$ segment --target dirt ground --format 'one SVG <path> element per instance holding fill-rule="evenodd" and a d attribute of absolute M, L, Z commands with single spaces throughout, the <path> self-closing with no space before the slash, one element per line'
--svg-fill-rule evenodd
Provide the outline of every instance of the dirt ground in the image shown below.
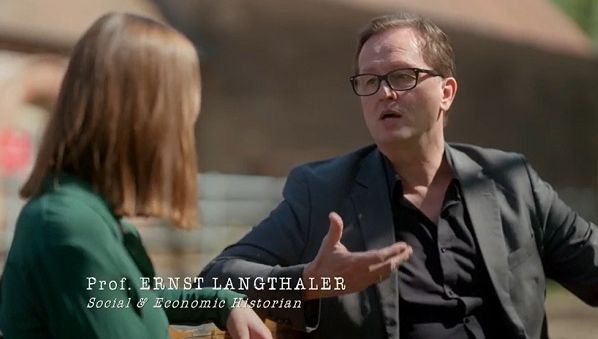
<path fill-rule="evenodd" d="M 598 308 L 593 308 L 585 304 L 565 290 L 559 290 L 548 293 L 546 305 L 549 329 L 549 334 L 551 339 L 598 339 Z"/>

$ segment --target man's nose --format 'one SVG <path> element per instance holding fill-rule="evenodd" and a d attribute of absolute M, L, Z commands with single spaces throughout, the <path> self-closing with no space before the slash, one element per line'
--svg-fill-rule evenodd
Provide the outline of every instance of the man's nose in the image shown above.
<path fill-rule="evenodd" d="M 393 99 L 393 100 L 397 99 L 398 95 L 397 91 L 393 90 L 386 79 L 383 79 L 380 84 L 380 89 L 379 89 L 383 94 L 383 98 Z"/>

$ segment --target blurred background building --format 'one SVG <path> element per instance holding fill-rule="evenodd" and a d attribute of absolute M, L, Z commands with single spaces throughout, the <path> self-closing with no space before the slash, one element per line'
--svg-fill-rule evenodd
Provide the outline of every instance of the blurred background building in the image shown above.
<path fill-rule="evenodd" d="M 0 2 L 0 271 L 9 245 L 14 221 L 22 204 L 16 192 L 30 169 L 45 121 L 52 109 L 71 48 L 81 33 L 99 16 L 108 11 L 129 11 L 167 21 L 188 35 L 200 50 L 204 86 L 202 111 L 197 129 L 200 165 L 200 200 L 203 228 L 185 234 L 142 221 L 141 229 L 160 274 L 193 275 L 226 244 L 237 240 L 250 226 L 261 219 L 280 198 L 280 189 L 290 168 L 303 162 L 332 157 L 372 142 L 361 119 L 359 101 L 351 92 L 347 76 L 352 74 L 356 34 L 372 16 L 406 8 L 430 17 L 448 32 L 456 49 L 459 92 L 451 112 L 447 139 L 524 153 L 544 179 L 552 183 L 563 198 L 586 218 L 598 222 L 598 65 L 598 0 L 452 0 L 305 0 L 301 1 L 261 0 L 128 0 L 78 1 L 4 0 Z M 553 338 L 590 338 L 598 328 L 595 322 L 597 314 L 557 292 L 548 300 Z"/>
<path fill-rule="evenodd" d="M 198 131 L 202 168 L 207 171 L 254 174 L 285 175 L 292 166 L 305 161 L 331 156 L 371 142 L 361 118 L 359 102 L 350 90 L 347 78 L 351 73 L 356 33 L 374 15 L 407 7 L 428 15 L 440 23 L 453 39 L 457 55 L 457 70 L 460 86 L 448 129 L 448 140 L 474 143 L 525 153 L 544 177 L 567 195 L 581 194 L 584 201 L 593 200 L 582 212 L 595 219 L 597 201 L 594 194 L 598 181 L 598 139 L 595 132 L 598 122 L 598 100 L 593 86 L 598 70 L 590 38 L 548 0 L 474 1 L 470 0 L 450 1 L 336 1 L 306 0 L 299 2 L 270 0 L 252 1 L 245 0 L 181 1 L 166 14 L 171 17 L 201 45 L 204 57 L 205 100 Z"/>
<path fill-rule="evenodd" d="M 69 51 L 82 33 L 96 18 L 109 11 L 130 11 L 163 20 L 159 10 L 151 3 L 141 0 L 82 1 L 68 0 L 47 1 L 33 0 L 15 1 L 0 1 L 0 264 L 2 268 L 5 254 L 12 237 L 12 231 L 19 211 L 23 203 L 18 197 L 18 190 L 30 171 L 44 127 L 56 101 L 61 81 L 67 64 Z"/>

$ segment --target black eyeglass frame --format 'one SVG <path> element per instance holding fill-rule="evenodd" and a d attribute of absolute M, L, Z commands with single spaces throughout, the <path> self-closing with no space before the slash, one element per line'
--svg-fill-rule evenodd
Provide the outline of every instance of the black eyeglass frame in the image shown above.
<path fill-rule="evenodd" d="M 383 75 L 381 75 L 370 73 L 355 74 L 355 75 L 349 77 L 349 80 L 354 93 L 358 96 L 370 96 L 376 94 L 380 89 L 383 80 L 385 81 L 389 87 L 393 90 L 398 91 L 407 91 L 412 89 L 416 87 L 419 83 L 419 77 L 420 73 L 425 73 L 430 75 L 434 77 L 439 76 L 444 77 L 443 75 L 435 71 L 430 69 L 426 69 L 416 68 L 401 68 L 392 70 Z M 415 75 L 415 81 L 412 87 L 401 89 L 395 89 L 392 85 L 388 80 L 388 76 L 393 73 L 399 71 L 404 71 L 407 70 L 414 71 Z M 360 76 L 365 76 L 363 75 L 375 76 L 378 80 L 378 84 L 375 91 L 370 94 L 359 94 L 356 88 L 356 84 L 355 79 Z"/>

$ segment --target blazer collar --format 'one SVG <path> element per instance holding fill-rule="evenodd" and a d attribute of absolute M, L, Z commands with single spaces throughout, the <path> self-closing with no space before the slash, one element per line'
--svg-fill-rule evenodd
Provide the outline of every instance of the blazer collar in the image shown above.
<path fill-rule="evenodd" d="M 109 227 L 114 236 L 119 240 L 123 239 L 119 224 L 119 218 L 114 213 L 107 200 L 92 187 L 90 183 L 73 175 L 66 173 L 62 173 L 57 175 L 51 176 L 44 181 L 42 191 L 59 191 L 69 195 L 75 196 L 91 208 L 94 212 L 98 214 Z"/>
<path fill-rule="evenodd" d="M 137 266 L 144 276 L 149 277 L 155 276 L 155 272 L 152 264 L 143 245 L 139 234 L 135 226 L 127 222 L 121 221 L 119 217 L 114 214 L 107 201 L 102 195 L 95 191 L 88 182 L 70 174 L 62 173 L 62 174 L 52 177 L 45 181 L 44 186 L 44 191 L 57 190 L 76 197 L 86 204 L 104 221 L 104 225 L 108 228 L 118 241 L 121 242 Z M 99 227 L 103 225 L 96 225 Z"/>

